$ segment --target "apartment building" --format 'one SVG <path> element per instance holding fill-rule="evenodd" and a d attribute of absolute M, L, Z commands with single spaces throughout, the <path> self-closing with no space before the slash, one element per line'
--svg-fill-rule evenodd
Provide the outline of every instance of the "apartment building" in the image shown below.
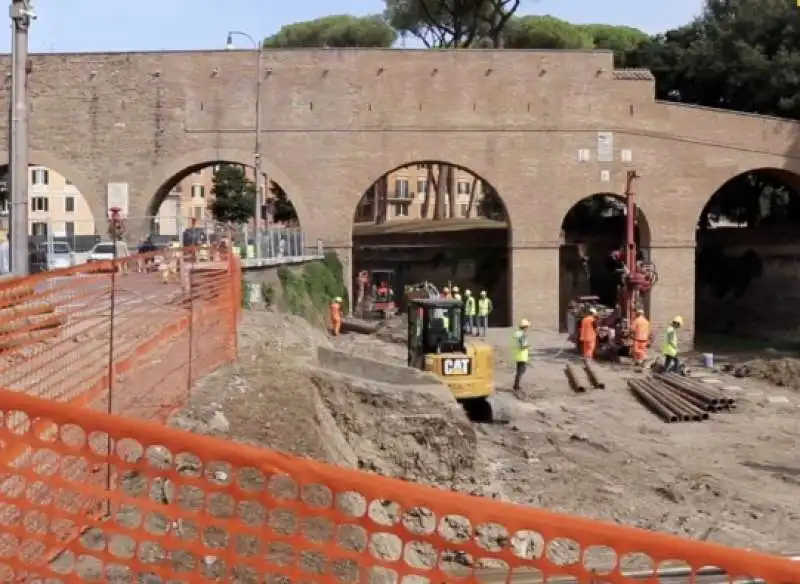
<path fill-rule="evenodd" d="M 355 222 L 368 222 L 377 221 L 382 214 L 379 202 L 385 190 L 386 207 L 384 219 L 388 221 L 399 220 L 423 219 L 424 203 L 429 179 L 428 166 L 423 164 L 414 164 L 396 170 L 390 173 L 382 180 L 377 181 L 365 194 L 361 200 L 355 214 Z M 462 218 L 480 216 L 480 203 L 489 187 L 470 172 L 459 168 L 453 168 L 453 174 L 445 191 L 446 203 L 443 211 L 445 218 Z M 435 195 L 432 188 L 428 217 L 433 217 Z M 438 181 L 438 170 L 435 164 L 432 169 L 434 181 Z M 455 212 L 451 217 L 450 192 L 455 198 L 453 208 Z M 471 213 L 469 207 L 474 192 L 474 198 Z"/>
<path fill-rule="evenodd" d="M 64 176 L 49 168 L 32 165 L 29 169 L 29 235 L 45 237 L 49 234 L 61 238 L 70 238 L 83 235 L 93 236 L 95 232 L 95 220 L 90 207 L 76 187 Z M 0 228 L 7 230 L 10 210 L 8 174 L 0 182 L 0 199 L 3 203 L 0 207 Z"/>

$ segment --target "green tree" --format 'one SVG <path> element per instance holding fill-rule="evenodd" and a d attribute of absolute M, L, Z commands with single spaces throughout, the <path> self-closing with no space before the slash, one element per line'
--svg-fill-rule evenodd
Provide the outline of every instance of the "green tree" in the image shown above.
<path fill-rule="evenodd" d="M 216 220 L 223 222 L 240 224 L 245 223 L 253 217 L 254 212 L 256 188 L 253 182 L 246 177 L 244 168 L 238 165 L 221 164 L 214 173 L 211 192 L 213 199 L 210 205 L 211 212 Z"/>
<path fill-rule="evenodd" d="M 625 26 L 617 26 L 602 24 L 590 24 L 588 25 L 578 25 L 576 28 L 589 36 L 592 40 L 593 48 L 610 50 L 614 53 L 616 67 L 626 67 L 627 55 L 649 42 L 649 36 L 636 28 Z"/>
<path fill-rule="evenodd" d="M 333 15 L 310 21 L 296 23 L 284 26 L 274 35 L 264 40 L 264 46 L 270 48 L 342 48 L 363 47 L 390 48 L 397 39 L 397 32 L 379 15 L 360 17 L 345 15 Z"/>
<path fill-rule="evenodd" d="M 551 16 L 537 16 L 533 15 L 516 18 L 510 20 L 504 32 L 505 40 L 505 47 L 515 49 L 594 49 L 594 42 L 591 34 L 568 22 Z"/>
<path fill-rule="evenodd" d="M 292 223 L 298 223 L 298 216 L 294 206 L 286 193 L 281 186 L 276 183 L 272 182 L 270 188 L 273 203 L 272 208 L 272 220 L 277 222 Z"/>

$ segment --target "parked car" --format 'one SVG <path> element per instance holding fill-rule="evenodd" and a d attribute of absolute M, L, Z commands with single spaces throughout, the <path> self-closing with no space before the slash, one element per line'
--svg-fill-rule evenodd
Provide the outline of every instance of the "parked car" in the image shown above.
<path fill-rule="evenodd" d="M 45 256 L 47 269 L 52 270 L 71 267 L 76 265 L 75 256 L 68 242 L 55 241 L 49 244 L 44 243 L 39 246 Z"/>
<path fill-rule="evenodd" d="M 98 242 L 89 252 L 87 259 L 87 263 L 114 260 L 114 243 L 109 241 Z M 129 250 L 125 242 L 116 242 L 116 258 L 124 258 L 130 256 Z"/>

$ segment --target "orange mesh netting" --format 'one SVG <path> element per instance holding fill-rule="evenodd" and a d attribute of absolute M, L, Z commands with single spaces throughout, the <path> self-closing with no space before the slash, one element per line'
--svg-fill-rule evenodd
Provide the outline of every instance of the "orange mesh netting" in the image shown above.
<path fill-rule="evenodd" d="M 800 567 L 789 560 L 472 497 L 354 471 L 274 452 L 170 429 L 156 424 L 102 413 L 14 392 L 0 392 L 3 448 L 24 449 L 24 454 L 0 468 L 0 577 L 3 581 L 70 582 L 105 580 L 112 582 L 336 582 L 405 583 L 473 581 L 484 582 L 633 582 L 635 577 L 622 575 L 627 570 L 647 571 L 652 577 L 637 575 L 636 582 L 659 581 L 651 572 L 657 567 L 686 565 L 696 571 L 706 566 L 718 566 L 732 579 L 747 576 L 784 584 L 800 582 Z"/>
<path fill-rule="evenodd" d="M 0 387 L 63 402 L 91 406 L 114 412 L 160 419 L 183 402 L 193 381 L 235 358 L 240 279 L 238 261 L 221 251 L 171 250 L 92 263 L 0 283 Z"/>

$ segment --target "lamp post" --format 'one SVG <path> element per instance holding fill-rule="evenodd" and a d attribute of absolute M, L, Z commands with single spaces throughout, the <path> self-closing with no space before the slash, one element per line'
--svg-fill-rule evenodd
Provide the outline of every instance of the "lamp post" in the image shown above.
<path fill-rule="evenodd" d="M 9 141 L 10 190 L 11 204 L 10 221 L 9 256 L 11 272 L 20 276 L 27 275 L 30 269 L 28 251 L 28 125 L 28 105 L 27 82 L 29 28 L 36 15 L 29 0 L 12 0 L 10 7 L 11 28 L 13 36 L 12 49 L 12 64 L 11 119 Z"/>
<path fill-rule="evenodd" d="M 254 250 L 256 258 L 262 258 L 261 245 L 261 231 L 260 227 L 262 202 L 262 179 L 261 148 L 261 130 L 262 108 L 261 96 L 262 82 L 262 73 L 263 43 L 257 41 L 249 34 L 239 31 L 228 31 L 226 47 L 229 51 L 236 48 L 233 44 L 233 36 L 241 36 L 251 41 L 257 54 L 256 68 L 255 127 L 254 164 L 256 183 L 254 218 Z"/>

